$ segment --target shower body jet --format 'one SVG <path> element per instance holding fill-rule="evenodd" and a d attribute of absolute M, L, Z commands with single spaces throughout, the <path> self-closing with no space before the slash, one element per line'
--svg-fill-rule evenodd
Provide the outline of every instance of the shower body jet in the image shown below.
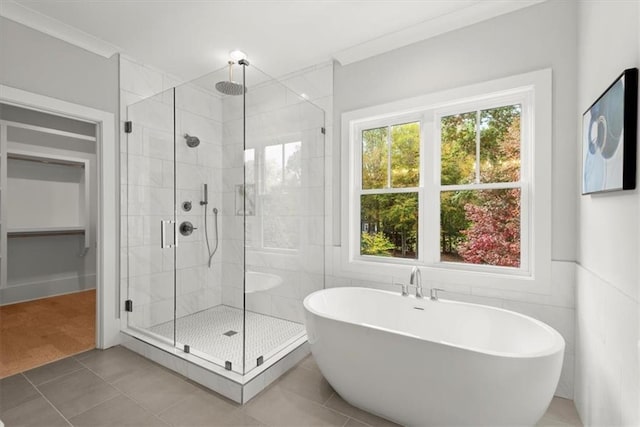
<path fill-rule="evenodd" d="M 185 139 L 187 144 L 190 148 L 194 148 L 200 145 L 200 140 L 198 137 L 194 136 L 190 136 L 190 135 L 185 133 L 184 136 Z"/>

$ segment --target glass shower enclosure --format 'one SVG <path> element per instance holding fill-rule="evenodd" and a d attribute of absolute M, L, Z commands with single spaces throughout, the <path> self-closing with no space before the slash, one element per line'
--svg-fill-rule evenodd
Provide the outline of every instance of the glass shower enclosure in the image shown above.
<path fill-rule="evenodd" d="M 176 354 L 189 354 L 243 376 L 305 342 L 302 301 L 307 294 L 324 287 L 324 112 L 254 66 L 235 64 L 126 107 L 129 126 L 126 142 L 126 220 L 121 224 L 126 235 L 127 307 L 127 328 L 146 342 L 173 346 Z M 231 84 L 230 70 L 237 81 Z"/>

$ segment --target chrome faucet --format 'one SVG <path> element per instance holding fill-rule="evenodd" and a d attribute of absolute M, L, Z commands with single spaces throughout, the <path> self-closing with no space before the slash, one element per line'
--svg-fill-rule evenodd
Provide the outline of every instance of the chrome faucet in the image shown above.
<path fill-rule="evenodd" d="M 430 291 L 430 299 L 436 301 L 438 300 L 438 292 L 440 291 L 444 291 L 443 289 L 437 288 L 431 288 Z"/>
<path fill-rule="evenodd" d="M 420 269 L 416 266 L 415 265 L 412 269 L 410 277 L 410 285 L 414 285 L 416 288 L 416 295 L 415 293 L 416 298 L 423 298 L 423 292 L 421 280 L 421 273 Z"/>

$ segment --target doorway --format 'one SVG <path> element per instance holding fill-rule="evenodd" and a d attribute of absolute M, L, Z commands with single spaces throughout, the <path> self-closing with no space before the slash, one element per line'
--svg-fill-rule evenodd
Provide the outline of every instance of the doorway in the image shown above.
<path fill-rule="evenodd" d="M 95 124 L 11 105 L 0 103 L 0 244 L 2 256 L 0 260 L 0 314 L 2 321 L 0 336 L 4 344 L 0 349 L 0 376 L 9 375 L 90 349 L 95 347 L 95 320 L 97 192 L 96 157 L 97 128 Z"/>
<path fill-rule="evenodd" d="M 0 133 L 2 141 L 0 156 L 0 297 L 1 347 L 11 354 L 0 354 L 0 378 L 92 348 L 107 348 L 119 343 L 120 310 L 117 304 L 118 251 L 117 214 L 118 209 L 117 152 L 114 114 L 5 86 L 0 85 Z"/>

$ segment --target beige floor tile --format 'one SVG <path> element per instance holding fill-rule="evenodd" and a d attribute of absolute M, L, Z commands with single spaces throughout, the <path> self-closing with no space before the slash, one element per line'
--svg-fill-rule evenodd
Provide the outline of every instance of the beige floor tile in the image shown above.
<path fill-rule="evenodd" d="M 313 370 L 317 372 L 321 372 L 312 354 L 310 354 L 301 361 L 298 365 L 300 367 L 304 367 L 302 368 Z"/>
<path fill-rule="evenodd" d="M 333 390 L 329 384 L 319 371 L 310 370 L 297 366 L 282 376 L 278 383 L 279 386 L 286 390 L 321 404 L 325 403 L 333 394 Z"/>
<path fill-rule="evenodd" d="M 246 405 L 246 413 L 257 420 L 270 426 L 314 426 L 318 425 L 329 426 L 343 426 L 348 418 L 329 409 L 324 407 L 317 403 L 289 392 L 277 385 L 269 388 L 263 392 Z"/>
<path fill-rule="evenodd" d="M 573 401 L 571 400 L 558 397 L 554 397 L 551 402 L 546 414 L 548 416 L 567 423 L 573 426 L 582 426 L 581 422 Z"/>
<path fill-rule="evenodd" d="M 65 375 L 54 380 L 48 382 L 38 387 L 42 393 L 65 417 L 70 418 L 75 416 L 97 405 L 118 395 L 119 392 L 96 375 L 86 369 L 82 369 Z"/>
<path fill-rule="evenodd" d="M 355 407 L 347 402 L 335 392 L 325 404 L 325 406 L 350 417 L 375 427 L 382 426 L 397 426 L 397 424 Z"/>
<path fill-rule="evenodd" d="M 242 408 L 229 416 L 224 422 L 224 426 L 235 427 L 248 426 L 252 427 L 267 426 L 246 413 L 246 409 Z"/>
<path fill-rule="evenodd" d="M 76 427 L 90 426 L 103 427 L 112 426 L 162 426 L 166 425 L 165 423 L 127 397 L 119 395 L 96 406 L 68 420 Z"/>
<path fill-rule="evenodd" d="M 97 349 L 93 349 L 83 352 L 79 353 L 73 356 L 73 358 L 79 361 L 92 356 L 96 353 L 100 353 L 104 351 L 104 350 L 99 349 L 95 348 Z"/>
<path fill-rule="evenodd" d="M 241 412 L 241 406 L 221 396 L 214 393 L 201 390 L 198 391 L 181 400 L 173 405 L 169 406 L 157 415 L 169 424 L 175 426 L 202 426 L 231 425 L 238 425 L 237 422 L 242 420 L 238 413 Z"/>
<path fill-rule="evenodd" d="M 542 419 L 537 422 L 536 427 L 570 427 L 573 425 L 560 420 L 559 420 L 546 414 L 544 415 Z"/>
<path fill-rule="evenodd" d="M 42 397 L 38 395 L 37 399 L 33 399 L 5 411 L 3 410 L 1 416 L 2 421 L 7 427 L 14 426 L 53 427 L 69 425 L 65 419 Z"/>
<path fill-rule="evenodd" d="M 157 366 L 156 364 L 123 347 L 118 346 L 105 350 L 98 350 L 89 354 L 79 361 L 107 382 L 112 383 L 128 376 L 135 376 L 141 371 Z"/>
<path fill-rule="evenodd" d="M 155 414 L 159 413 L 168 407 L 196 392 L 198 388 L 184 380 L 183 378 L 175 374 L 171 373 L 167 370 L 158 366 L 139 371 L 134 375 L 128 375 L 113 383 L 113 386 L 137 402 L 142 406 Z"/>
<path fill-rule="evenodd" d="M 347 422 L 344 427 L 369 427 L 368 425 L 352 418 L 350 418 Z"/>
<path fill-rule="evenodd" d="M 17 374 L 12 376 L 4 378 L 0 380 L 0 412 L 5 413 L 3 412 L 10 409 L 40 396 L 38 392 L 22 374 Z"/>
<path fill-rule="evenodd" d="M 73 358 L 67 358 L 27 371 L 23 373 L 31 382 L 37 386 L 71 372 L 84 368 L 84 366 L 79 363 Z"/>

